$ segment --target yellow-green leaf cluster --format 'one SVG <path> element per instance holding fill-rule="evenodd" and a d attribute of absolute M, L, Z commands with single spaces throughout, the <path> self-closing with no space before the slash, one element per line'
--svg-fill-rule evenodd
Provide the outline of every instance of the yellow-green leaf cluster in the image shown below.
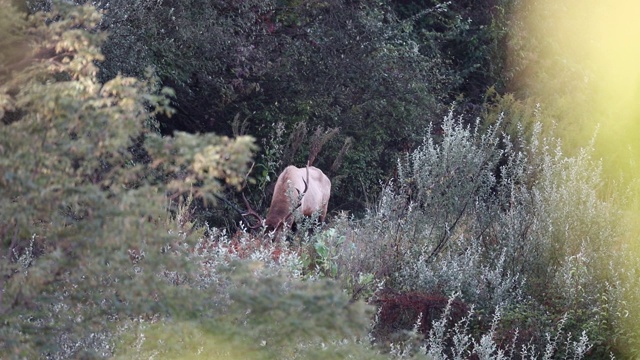
<path fill-rule="evenodd" d="M 161 87 L 151 71 L 142 79 L 118 76 L 104 83 L 98 80 L 96 62 L 103 60 L 100 47 L 106 37 L 97 27 L 101 16 L 93 7 L 55 3 L 51 11 L 27 16 L 14 9 L 8 0 L 0 0 L 0 102 L 0 323 L 0 358 L 11 357 L 29 358 L 46 353 L 55 358 L 64 351 L 61 337 L 78 344 L 86 337 L 109 328 L 114 320 L 157 312 L 171 313 L 189 292 L 188 287 L 172 287 L 162 274 L 189 272 L 185 257 L 175 256 L 191 238 L 166 225 L 167 211 L 166 196 L 169 191 L 180 194 L 193 189 L 197 195 L 219 190 L 222 182 L 236 186 L 243 178 L 254 146 L 251 138 L 232 139 L 214 136 L 179 134 L 172 139 L 162 138 L 155 130 L 155 114 L 172 114 L 169 104 L 172 91 Z M 197 304 L 191 294 L 192 302 L 180 308 L 184 313 Z M 81 352 L 65 356 L 84 357 Z"/>

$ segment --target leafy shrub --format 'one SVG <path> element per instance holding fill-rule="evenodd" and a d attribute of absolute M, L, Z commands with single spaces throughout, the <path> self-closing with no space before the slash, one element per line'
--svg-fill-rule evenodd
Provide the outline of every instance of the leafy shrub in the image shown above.
<path fill-rule="evenodd" d="M 565 332 L 564 325 L 567 318 L 562 318 L 558 323 L 556 328 L 550 330 L 544 334 L 543 346 L 539 348 L 531 342 L 520 345 L 516 342 L 518 335 L 517 328 L 513 338 L 510 343 L 497 343 L 495 340 L 501 319 L 501 313 L 498 308 L 491 318 L 490 325 L 486 332 L 477 338 L 470 334 L 471 319 L 476 315 L 472 309 L 466 317 L 456 323 L 454 327 L 448 326 L 455 299 L 452 295 L 441 319 L 433 323 L 433 328 L 430 332 L 428 341 L 419 350 L 434 359 L 448 359 L 452 358 L 459 359 L 474 357 L 480 359 L 541 359 L 572 358 L 577 359 L 584 358 L 588 353 L 591 347 L 589 339 L 584 332 L 574 340 L 570 332 Z M 448 347 L 444 347 L 443 344 L 453 343 Z"/>
<path fill-rule="evenodd" d="M 221 182 L 237 185 L 238 173 L 244 173 L 253 146 L 251 137 L 234 141 L 213 136 L 197 137 L 183 134 L 170 141 L 161 138 L 154 129 L 154 114 L 171 112 L 168 105 L 169 90 L 159 88 L 153 75 L 142 80 L 119 76 L 103 84 L 98 83 L 96 62 L 104 59 L 99 49 L 106 36 L 96 29 L 101 17 L 93 7 L 55 4 L 49 12 L 25 16 L 3 0 L 2 30 L 8 32 L 10 41 L 31 44 L 12 56 L 1 58 L 3 71 L 0 75 L 0 214 L 1 268 L 0 317 L 3 324 L 0 336 L 3 357 L 22 358 L 43 356 L 54 358 L 107 356 L 113 348 L 110 335 L 120 321 L 150 314 L 188 314 L 198 306 L 198 298 L 189 295 L 191 302 L 185 302 L 188 291 L 174 275 L 191 268 L 186 258 L 178 255 L 197 233 L 184 221 L 163 223 L 167 217 L 166 192 L 178 197 L 201 181 L 200 190 L 219 191 Z M 146 155 L 146 160 L 136 155 L 136 151 Z"/>
<path fill-rule="evenodd" d="M 397 291 L 416 291 L 447 296 L 455 292 L 480 315 L 485 324 L 474 330 L 484 335 L 490 327 L 486 322 L 489 314 L 499 311 L 509 329 L 521 329 L 530 353 L 542 354 L 545 344 L 545 333 L 550 333 L 560 317 L 567 317 L 562 323 L 563 339 L 569 339 L 568 334 L 585 334 L 592 354 L 604 355 L 615 348 L 615 342 L 621 339 L 615 329 L 624 317 L 622 309 L 631 310 L 625 300 L 626 286 L 621 283 L 628 276 L 611 268 L 610 259 L 623 255 L 625 250 L 610 246 L 611 241 L 624 233 L 618 197 L 608 191 L 601 177 L 599 163 L 591 158 L 591 147 L 586 148 L 572 156 L 563 155 L 559 140 L 542 136 L 542 126 L 534 123 L 527 137 L 521 136 L 517 147 L 498 132 L 500 123 L 484 132 L 475 127 L 465 126 L 451 115 L 443 121 L 441 138 L 425 137 L 424 144 L 399 162 L 398 181 L 384 187 L 376 208 L 360 221 L 336 223 L 337 236 L 344 234 L 346 241 L 340 245 L 337 274 L 345 279 L 353 279 L 363 272 L 374 275 L 376 280 Z M 508 331 L 496 324 L 495 331 L 506 335 Z"/>
<path fill-rule="evenodd" d="M 512 21 L 512 11 L 518 2 L 509 0 L 469 1 L 464 0 L 452 2 L 407 0 L 409 1 L 391 1 L 392 5 L 401 19 L 412 24 L 412 31 L 416 33 L 417 41 L 421 48 L 437 48 L 447 64 L 447 78 L 451 83 L 449 101 L 458 100 L 469 115 L 478 115 L 483 94 L 492 86 L 502 92 L 510 79 L 510 66 L 505 44 L 507 40 Z"/>
<path fill-rule="evenodd" d="M 155 321 L 133 323 L 117 347 L 116 356 L 123 358 L 145 358 L 156 355 L 161 358 L 184 357 L 203 358 L 238 356 L 242 358 L 278 359 L 283 358 L 334 358 L 338 356 L 366 359 L 377 358 L 377 354 L 363 342 L 370 317 L 370 309 L 362 302 L 351 302 L 347 294 L 341 291 L 335 282 L 328 279 L 306 280 L 302 273 L 300 256 L 283 245 L 243 232 L 230 236 L 223 231 L 211 229 L 209 235 L 198 242 L 189 252 L 189 262 L 199 265 L 187 279 L 193 292 L 206 295 L 209 304 L 200 309 L 198 318 L 189 322 L 177 322 L 170 318 L 162 318 Z"/>

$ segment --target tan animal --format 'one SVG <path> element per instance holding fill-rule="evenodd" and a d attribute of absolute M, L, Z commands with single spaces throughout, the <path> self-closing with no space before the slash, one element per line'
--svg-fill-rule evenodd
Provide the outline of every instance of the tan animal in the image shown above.
<path fill-rule="evenodd" d="M 267 218 L 263 219 L 257 212 L 252 209 L 244 194 L 242 195 L 247 209 L 246 213 L 239 211 L 250 229 L 258 230 L 264 223 L 268 231 L 280 231 L 285 227 L 289 229 L 293 226 L 295 217 L 301 215 L 309 217 L 318 212 L 321 223 L 325 219 L 327 211 L 331 188 L 331 183 L 328 177 L 318 168 L 311 166 L 300 168 L 293 166 L 288 166 L 279 176 L 276 183 L 270 207 L 267 214 Z M 247 219 L 250 215 L 258 221 L 252 225 Z"/>
<path fill-rule="evenodd" d="M 279 176 L 276 183 L 270 207 L 265 222 L 268 230 L 280 230 L 284 227 L 291 228 L 295 215 L 299 213 L 305 216 L 309 217 L 318 211 L 320 221 L 324 221 L 327 211 L 331 188 L 331 183 L 328 177 L 318 168 L 311 166 L 300 168 L 293 166 L 288 166 Z"/>

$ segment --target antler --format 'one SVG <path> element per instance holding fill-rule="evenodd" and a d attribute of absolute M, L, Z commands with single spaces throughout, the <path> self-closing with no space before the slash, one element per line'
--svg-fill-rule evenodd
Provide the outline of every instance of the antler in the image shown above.
<path fill-rule="evenodd" d="M 242 218 L 244 219 L 247 224 L 252 230 L 256 230 L 260 228 L 264 223 L 264 219 L 254 210 L 253 210 L 245 196 L 244 192 L 242 195 L 247 211 L 243 213 L 241 213 Z M 249 221 L 247 219 L 248 216 L 253 216 L 257 221 L 256 225 L 251 225 Z"/>
<path fill-rule="evenodd" d="M 306 170 L 306 180 L 303 178 L 302 180 L 305 186 L 304 185 L 304 189 L 301 193 L 297 188 L 296 191 L 298 191 L 298 198 L 296 207 L 292 210 L 292 212 L 301 206 L 302 202 L 302 199 L 306 193 L 308 189 L 309 177 L 309 163 L 307 163 Z"/>
<path fill-rule="evenodd" d="M 309 163 L 308 161 L 306 168 L 306 182 L 304 178 L 302 180 L 305 186 L 301 194 L 298 190 L 299 195 L 298 200 L 298 202 L 301 202 L 302 199 L 306 193 L 308 189 L 309 177 Z"/>
<path fill-rule="evenodd" d="M 257 230 L 264 224 L 264 220 L 261 215 L 256 212 L 250 205 L 244 193 L 244 189 L 248 183 L 247 179 L 249 175 L 253 169 L 255 165 L 255 161 L 252 163 L 250 168 L 245 176 L 244 180 L 244 184 L 242 188 L 242 197 L 247 210 L 243 213 L 239 213 L 249 228 L 253 230 Z M 252 225 L 247 219 L 248 215 L 254 217 L 257 221 L 256 225 Z"/>

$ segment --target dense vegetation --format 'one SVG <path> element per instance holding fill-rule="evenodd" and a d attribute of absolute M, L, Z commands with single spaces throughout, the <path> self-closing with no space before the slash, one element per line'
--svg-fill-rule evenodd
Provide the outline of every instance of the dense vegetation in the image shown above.
<path fill-rule="evenodd" d="M 547 38 L 530 30 L 522 14 L 533 13 L 529 2 L 510 0 L 455 1 L 231 0 L 68 2 L 0 0 L 0 272 L 0 358 L 25 358 L 327 358 L 528 359 L 638 357 L 640 347 L 635 323 L 640 302 L 639 261 L 622 240 L 633 238 L 635 229 L 622 220 L 629 218 L 627 180 L 606 176 L 590 142 L 566 145 L 553 132 L 565 133 L 586 110 L 554 127 L 566 115 L 569 95 L 587 108 L 593 93 L 578 80 L 588 72 L 561 58 L 538 56 Z M 297 230 L 276 238 L 265 230 L 249 231 L 237 212 L 242 193 L 263 213 L 271 196 L 269 186 L 287 164 L 303 165 L 308 158 L 330 175 L 333 185 L 328 224 L 300 219 Z M 535 87 L 541 81 L 559 89 L 552 98 Z"/>

